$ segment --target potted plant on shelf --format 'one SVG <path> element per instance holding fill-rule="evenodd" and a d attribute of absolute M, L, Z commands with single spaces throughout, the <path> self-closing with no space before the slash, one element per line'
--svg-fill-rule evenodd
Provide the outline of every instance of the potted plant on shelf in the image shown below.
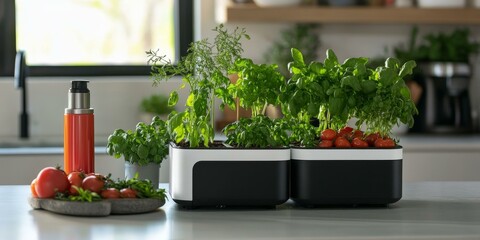
<path fill-rule="evenodd" d="M 140 104 L 140 108 L 142 113 L 141 118 L 142 121 L 146 123 L 150 122 L 154 116 L 159 116 L 163 121 L 167 120 L 168 114 L 170 114 L 174 109 L 173 107 L 168 105 L 168 97 L 164 95 L 160 94 L 155 94 L 147 97 L 143 98 Z"/>
<path fill-rule="evenodd" d="M 192 43 L 186 56 L 175 66 L 163 56 L 159 56 L 153 51 L 149 52 L 152 73 L 155 78 L 156 83 L 169 79 L 175 75 L 182 75 L 184 85 L 188 85 L 190 93 L 185 103 L 185 111 L 174 113 L 169 117 L 168 125 L 173 141 L 170 147 L 170 193 L 174 201 L 183 206 L 189 207 L 202 206 L 234 205 L 253 206 L 275 205 L 288 200 L 288 169 L 289 153 L 287 148 L 280 154 L 272 154 L 267 151 L 248 152 L 248 149 L 233 148 L 224 146 L 221 142 L 214 141 L 215 102 L 217 98 L 222 100 L 220 109 L 227 105 L 235 109 L 235 102 L 232 90 L 233 86 L 228 77 L 233 72 L 239 69 L 241 64 L 246 62 L 239 60 L 243 51 L 240 41 L 245 38 L 249 38 L 243 29 L 236 29 L 230 33 L 221 25 L 214 29 L 217 34 L 212 44 L 206 39 L 198 41 Z M 172 92 L 169 101 L 171 105 L 178 103 L 178 96 L 177 92 Z"/>
<path fill-rule="evenodd" d="M 328 50 L 324 63 L 318 62 L 305 63 L 300 51 L 292 49 L 293 62 L 288 65 L 293 76 L 287 83 L 282 99 L 282 108 L 289 121 L 293 122 L 291 132 L 292 151 L 291 176 L 291 198 L 300 205 L 344 204 L 388 204 L 398 201 L 402 194 L 402 147 L 397 145 L 389 136 L 391 128 L 400 122 L 413 124 L 412 116 L 416 110 L 403 79 L 415 66 L 415 62 L 409 61 L 402 66 L 398 60 L 391 58 L 387 59 L 384 66 L 373 69 L 367 67 L 368 58 L 349 58 L 341 65 L 333 51 Z M 356 129 L 345 127 L 350 118 L 357 118 Z M 312 118 L 318 118 L 318 128 L 311 124 Z M 359 129 L 365 127 L 365 133 Z"/>
<path fill-rule="evenodd" d="M 167 131 L 166 122 L 155 116 L 150 124 L 139 122 L 134 131 L 130 130 L 117 129 L 109 136 L 107 146 L 107 153 L 117 159 L 123 156 L 125 163 L 125 179 L 133 179 L 138 173 L 138 178 L 150 180 L 155 188 L 159 188 L 159 169 L 162 162 L 168 154 L 168 145 L 171 139 Z"/>

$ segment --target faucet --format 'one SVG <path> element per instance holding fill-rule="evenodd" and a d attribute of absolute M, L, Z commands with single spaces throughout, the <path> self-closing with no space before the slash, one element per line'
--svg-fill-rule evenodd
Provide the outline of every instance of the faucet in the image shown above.
<path fill-rule="evenodd" d="M 28 74 L 28 67 L 26 64 L 25 55 L 25 51 L 18 51 L 16 55 L 15 63 L 14 78 L 14 84 L 16 89 L 21 89 L 21 112 L 19 118 L 20 123 L 19 128 L 19 137 L 22 139 L 29 139 L 29 118 L 27 110 L 27 89 L 26 78 Z"/>

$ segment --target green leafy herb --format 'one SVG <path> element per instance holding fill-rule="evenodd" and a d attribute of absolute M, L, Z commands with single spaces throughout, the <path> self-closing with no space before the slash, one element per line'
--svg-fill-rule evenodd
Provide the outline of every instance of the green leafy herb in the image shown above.
<path fill-rule="evenodd" d="M 125 160 L 131 163 L 136 163 L 142 166 L 151 163 L 155 163 L 160 164 L 167 155 L 169 149 L 168 145 L 171 139 L 167 129 L 166 123 L 157 116 L 152 119 L 152 121 L 149 125 L 142 122 L 138 123 L 134 131 L 130 130 L 117 129 L 109 136 L 107 146 L 107 153 L 117 159 L 123 156 Z"/>
<path fill-rule="evenodd" d="M 226 143 L 236 147 L 253 148 L 272 148 L 288 146 L 288 136 L 286 132 L 287 127 L 282 120 L 276 119 L 273 120 L 263 115 L 258 115 L 251 118 L 243 118 L 226 126 L 223 131 L 227 137 Z"/>
<path fill-rule="evenodd" d="M 191 147 L 197 147 L 201 145 L 208 147 L 213 141 L 214 135 L 215 111 L 215 98 L 217 97 L 229 105 L 233 102 L 233 98 L 227 94 L 227 89 L 230 83 L 228 76 L 229 72 L 234 68 L 236 60 L 240 58 L 242 51 L 241 39 L 250 39 L 244 29 L 237 28 L 232 32 L 227 31 L 222 24 L 214 29 L 217 34 L 213 43 L 205 39 L 194 42 L 190 45 L 187 55 L 183 58 L 175 65 L 164 56 L 159 56 L 156 51 L 148 51 L 149 62 L 152 66 L 152 72 L 155 84 L 165 81 L 176 75 L 182 75 L 184 84 L 190 86 L 190 93 L 186 103 L 186 108 L 184 112 L 174 113 L 170 116 L 169 127 L 170 133 L 176 142 L 187 144 Z M 176 92 L 171 94 L 169 104 L 172 105 L 177 103 L 178 99 Z"/>
<path fill-rule="evenodd" d="M 79 195 L 69 195 L 62 193 L 57 193 L 55 197 L 55 199 L 61 200 L 76 201 L 85 202 L 100 201 L 102 198 L 97 193 L 89 191 L 90 190 L 85 190 L 81 187 L 73 186 L 77 191 Z"/>
<path fill-rule="evenodd" d="M 291 122 L 291 142 L 305 146 L 313 146 L 318 133 L 328 128 L 338 130 L 346 125 L 350 119 L 357 118 L 357 127 L 365 124 L 368 132 L 377 132 L 383 135 L 388 135 L 394 125 L 400 122 L 412 125 L 413 121 L 412 115 L 417 113 L 416 107 L 410 98 L 409 91 L 405 84 L 403 78 L 412 72 L 416 65 L 414 61 L 409 61 L 402 65 L 398 59 L 390 58 L 385 61 L 385 66 L 374 69 L 367 67 L 368 58 L 349 58 L 341 64 L 332 50 L 327 50 L 327 56 L 323 63 L 319 62 L 303 63 L 301 52 L 292 48 L 292 61 L 289 66 L 292 77 L 288 81 L 281 99 L 284 114 Z M 310 123 L 313 119 L 318 119 L 320 123 L 318 128 L 313 128 Z"/>
<path fill-rule="evenodd" d="M 237 60 L 235 64 L 235 69 L 232 71 L 237 73 L 239 77 L 236 83 L 231 85 L 228 89 L 231 96 L 239 99 L 239 103 L 241 107 L 252 109 L 252 116 L 264 115 L 266 108 L 269 104 L 278 104 L 280 90 L 284 84 L 284 78 L 277 70 L 277 66 L 273 65 L 259 64 L 261 65 L 254 64 L 252 60 L 243 58 Z"/>
<path fill-rule="evenodd" d="M 148 198 L 167 199 L 165 189 L 155 189 L 151 181 L 147 179 L 142 180 L 138 178 L 138 173 L 134 178 L 130 179 L 123 180 L 111 181 L 107 182 L 105 188 L 115 188 L 120 190 L 126 188 L 130 188 L 135 190 L 138 198 Z"/>

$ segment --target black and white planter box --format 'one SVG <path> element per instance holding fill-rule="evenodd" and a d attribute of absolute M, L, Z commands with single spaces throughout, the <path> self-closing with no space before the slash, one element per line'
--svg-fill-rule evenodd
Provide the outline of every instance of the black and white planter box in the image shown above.
<path fill-rule="evenodd" d="M 270 207 L 284 203 L 289 199 L 290 148 L 276 149 L 248 149 L 226 148 L 180 148 L 171 143 L 170 148 L 170 193 L 173 200 L 178 204 L 186 207 L 209 206 L 241 206 Z"/>
<path fill-rule="evenodd" d="M 306 206 L 329 205 L 386 205 L 399 201 L 402 196 L 402 170 L 403 148 L 399 146 L 391 149 L 376 149 L 372 148 L 364 149 L 315 149 L 291 148 L 292 161 L 291 166 L 291 197 L 294 202 L 300 205 Z"/>

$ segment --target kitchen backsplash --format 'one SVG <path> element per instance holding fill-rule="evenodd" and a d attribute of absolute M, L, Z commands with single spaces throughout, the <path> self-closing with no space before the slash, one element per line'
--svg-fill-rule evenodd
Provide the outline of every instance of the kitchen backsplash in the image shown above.
<path fill-rule="evenodd" d="M 95 135 L 100 136 L 107 136 L 117 128 L 132 129 L 140 120 L 140 112 L 139 105 L 142 98 L 157 93 L 169 94 L 171 90 L 176 89 L 180 84 L 180 78 L 167 83 L 163 83 L 157 87 L 152 86 L 152 81 L 148 76 L 143 77 L 85 77 L 81 79 L 90 80 L 89 88 L 91 92 L 91 105 L 95 111 Z M 79 78 L 67 77 L 44 78 L 32 77 L 27 79 L 28 89 L 28 110 L 30 117 L 30 134 L 32 138 L 63 136 L 63 120 L 64 110 L 67 105 L 67 94 L 70 87 L 70 81 Z M 18 138 L 18 121 L 20 109 L 20 92 L 15 89 L 13 83 L 13 78 L 0 78 L 0 138 L 4 139 L 9 137 Z M 182 99 L 186 99 L 186 89 L 179 92 Z"/>

